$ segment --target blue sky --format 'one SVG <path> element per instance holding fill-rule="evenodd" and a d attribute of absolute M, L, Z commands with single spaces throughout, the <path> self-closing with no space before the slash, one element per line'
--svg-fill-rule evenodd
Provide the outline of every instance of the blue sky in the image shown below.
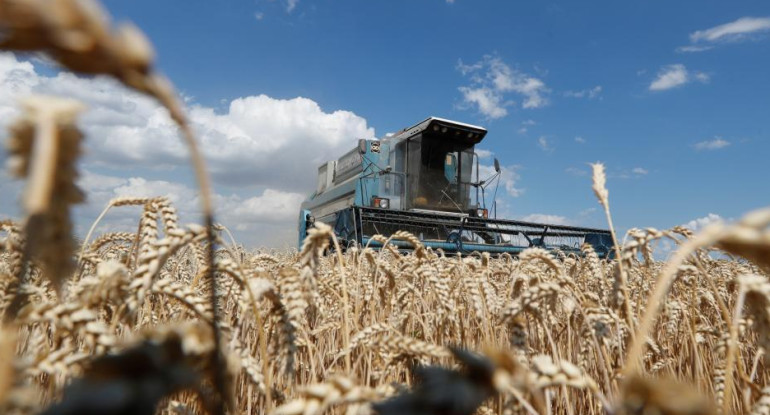
<path fill-rule="evenodd" d="M 159 68 L 172 79 L 187 101 L 210 157 L 224 222 L 252 245 L 292 243 L 297 203 L 313 188 L 313 172 L 322 159 L 339 155 L 359 137 L 380 137 L 434 115 L 486 126 L 490 132 L 479 148 L 492 151 L 506 169 L 505 181 L 510 191 L 501 193 L 503 212 L 510 217 L 547 220 L 590 226 L 605 225 L 591 190 L 587 162 L 603 161 L 607 166 L 612 210 L 619 229 L 650 226 L 666 228 L 700 218 L 735 218 L 752 209 L 770 205 L 766 163 L 770 150 L 770 7 L 766 1 L 666 1 L 628 2 L 608 1 L 574 2 L 435 0 L 405 1 L 291 0 L 154 2 L 109 0 L 103 3 L 115 20 L 133 20 L 155 44 Z M 151 104 L 105 80 L 78 80 L 78 92 L 61 86 L 73 83 L 41 60 L 17 55 L 0 64 L 0 82 L 24 84 L 23 92 L 70 92 L 103 111 L 83 117 L 87 132 L 95 136 L 84 164 L 85 186 L 96 195 L 79 214 L 79 221 L 89 224 L 105 200 L 117 195 L 150 192 L 169 192 L 192 221 L 196 220 L 189 173 L 174 146 L 151 153 L 152 144 L 175 142 L 174 128 L 146 121 L 160 116 Z M 0 214 L 17 215 L 12 202 L 0 202 Z M 136 211 L 113 220 L 131 228 Z M 128 132 L 116 126 L 127 122 L 136 128 Z M 18 188 L 6 175 L 1 185 Z"/>

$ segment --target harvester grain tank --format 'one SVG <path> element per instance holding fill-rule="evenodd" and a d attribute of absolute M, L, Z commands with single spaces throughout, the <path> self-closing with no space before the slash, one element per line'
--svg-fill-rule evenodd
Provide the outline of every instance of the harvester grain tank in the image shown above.
<path fill-rule="evenodd" d="M 387 237 L 400 230 L 405 230 L 419 237 L 424 245 L 450 253 L 488 252 L 492 254 L 510 253 L 515 254 L 531 246 L 577 253 L 582 243 L 590 243 L 601 257 L 608 256 L 612 245 L 610 233 L 606 230 L 496 218 L 494 198 L 488 210 L 486 189 L 495 190 L 500 178 L 499 162 L 494 159 L 494 172 L 487 178 L 480 177 L 479 156 L 474 150 L 488 132 L 483 127 L 432 117 L 383 139 L 360 139 L 357 146 L 339 158 L 322 164 L 318 169 L 316 191 L 301 205 L 298 228 L 300 246 L 313 223 L 322 222 L 332 226 L 342 246 L 367 245 L 377 248 L 382 245 L 371 237 L 378 234 Z M 407 242 L 393 240 L 400 249 L 407 250 L 412 246 Z"/>

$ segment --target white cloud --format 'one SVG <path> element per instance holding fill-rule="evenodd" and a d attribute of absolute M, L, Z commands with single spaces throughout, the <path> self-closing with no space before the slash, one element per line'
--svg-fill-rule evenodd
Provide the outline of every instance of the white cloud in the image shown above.
<path fill-rule="evenodd" d="M 708 215 L 700 218 L 694 219 L 682 225 L 694 231 L 702 230 L 701 229 L 713 223 L 719 222 L 723 222 L 724 220 L 719 214 L 709 213 Z"/>
<path fill-rule="evenodd" d="M 553 146 L 552 148 L 551 144 L 545 136 L 540 136 L 537 141 L 539 147 L 544 151 L 549 152 L 553 151 Z"/>
<path fill-rule="evenodd" d="M 287 0 L 287 12 L 291 13 L 296 7 L 299 2 L 299 0 Z"/>
<path fill-rule="evenodd" d="M 513 101 L 505 99 L 507 94 L 516 94 L 522 97 L 521 107 L 526 108 L 539 108 L 549 104 L 546 96 L 550 91 L 542 80 L 511 68 L 498 57 L 487 55 L 479 62 L 468 65 L 460 61 L 456 68 L 465 76 L 470 76 L 471 83 L 467 86 L 462 86 L 458 88 L 463 97 L 463 103 L 468 106 L 475 106 L 481 114 L 490 119 L 502 118 L 508 114 L 506 107 L 514 105 Z"/>
<path fill-rule="evenodd" d="M 257 195 L 244 197 L 234 194 L 227 195 L 214 194 L 213 199 L 217 214 L 216 220 L 233 230 L 241 231 L 238 236 L 239 242 L 250 244 L 269 244 L 275 246 L 286 246 L 294 243 L 294 223 L 298 214 L 300 205 L 304 198 L 302 194 L 267 188 Z M 78 183 L 88 196 L 89 205 L 80 208 L 80 216 L 92 220 L 97 212 L 103 208 L 111 199 L 118 197 L 150 197 L 165 196 L 175 205 L 182 224 L 197 221 L 200 216 L 199 194 L 197 189 L 182 183 L 163 180 L 151 180 L 141 177 L 121 177 L 97 174 L 86 169 Z M 133 231 L 139 218 L 137 209 L 114 208 L 107 219 L 107 224 L 116 226 L 121 229 L 111 229 Z M 293 231 L 285 233 L 291 238 L 283 237 L 276 240 L 273 235 L 259 232 L 242 232 L 262 230 L 266 227 L 286 229 Z"/>
<path fill-rule="evenodd" d="M 298 193 L 285 192 L 273 189 L 265 189 L 261 195 L 244 199 L 237 196 L 232 196 L 227 200 L 233 205 L 222 217 L 226 219 L 230 218 L 232 223 L 243 224 L 248 224 L 253 229 L 253 225 L 266 222 L 274 222 L 276 221 L 288 224 L 293 224 L 298 215 L 300 205 L 306 196 Z"/>
<path fill-rule="evenodd" d="M 228 112 L 224 114 L 217 114 L 210 108 L 193 107 L 191 116 L 202 135 L 204 150 L 212 162 L 212 174 L 230 182 L 237 179 L 249 182 L 243 184 L 260 184 L 270 186 L 280 183 L 289 189 L 306 189 L 314 182 L 317 166 L 327 160 L 339 156 L 354 146 L 358 138 L 374 138 L 374 129 L 368 127 L 366 120 L 349 111 L 324 112 L 316 102 L 306 98 L 281 100 L 262 95 L 235 99 L 231 102 Z"/>
<path fill-rule="evenodd" d="M 180 183 L 161 180 L 150 180 L 140 177 L 130 177 L 122 179 L 122 184 L 113 188 L 111 192 L 116 197 L 145 197 L 164 196 L 177 206 L 177 209 L 184 211 L 194 211 L 198 208 L 194 201 L 198 201 L 197 191 Z M 109 181 L 120 178 L 112 177 Z"/>
<path fill-rule="evenodd" d="M 698 46 L 694 45 L 690 45 L 688 46 L 682 46 L 677 48 L 675 52 L 684 53 L 695 53 L 709 50 L 713 48 L 713 46 L 708 46 L 702 45 Z"/>
<path fill-rule="evenodd" d="M 642 175 L 646 175 L 650 172 L 648 170 L 641 167 L 637 167 L 632 169 L 632 173 L 640 176 Z"/>
<path fill-rule="evenodd" d="M 683 64 L 674 64 L 670 65 L 666 65 L 659 70 L 657 77 L 649 86 L 649 90 L 654 91 L 661 91 L 679 87 L 693 80 L 703 83 L 708 83 L 710 80 L 710 75 L 703 72 L 696 72 L 692 75 Z"/>
<path fill-rule="evenodd" d="M 254 17 L 255 15 L 255 19 L 259 21 L 263 20 L 264 16 L 264 13 L 262 12 L 255 12 Z"/>
<path fill-rule="evenodd" d="M 655 91 L 666 90 L 680 86 L 688 82 L 689 75 L 687 70 L 684 65 L 680 64 L 664 66 L 658 73 L 657 78 L 650 84 L 649 89 Z"/>
<path fill-rule="evenodd" d="M 508 166 L 501 168 L 501 182 L 504 188 L 508 195 L 512 197 L 517 197 L 521 196 L 524 192 L 523 188 L 518 187 L 518 183 L 520 179 L 520 175 L 518 173 L 519 166 Z"/>
<path fill-rule="evenodd" d="M 214 181 L 214 189 L 220 192 L 216 197 L 217 219 L 229 226 L 234 223 L 253 230 L 240 235 L 247 239 L 262 238 L 260 243 L 273 243 L 269 235 L 277 234 L 286 240 L 295 233 L 293 224 L 303 195 L 314 188 L 317 167 L 321 162 L 337 157 L 354 147 L 357 139 L 374 137 L 374 130 L 368 126 L 366 120 L 349 111 L 324 112 L 315 101 L 306 98 L 280 99 L 259 95 L 233 99 L 224 112 L 197 104 L 189 104 L 188 112 Z M 186 221 L 197 221 L 197 197 L 193 187 L 179 180 L 190 179 L 187 149 L 166 112 L 154 101 L 124 88 L 113 81 L 102 77 L 82 78 L 66 73 L 47 75 L 40 72 L 30 62 L 19 60 L 12 54 L 0 54 L 0 137 L 5 135 L 7 126 L 18 114 L 18 100 L 30 94 L 45 94 L 71 97 L 85 102 L 89 108 L 78 122 L 84 131 L 86 152 L 81 163 L 85 171 L 79 183 L 88 190 L 88 204 L 75 210 L 78 224 L 89 223 L 110 199 L 122 194 L 168 195 L 179 207 L 180 212 L 192 212 Z M 1 213 L 15 215 L 18 197 L 4 197 L 0 205 Z M 0 184 L 3 194 L 18 195 L 21 183 L 3 179 Z M 137 216 L 118 219 L 135 228 Z M 0 149 L 0 160 L 4 157 L 4 150 Z"/>
<path fill-rule="evenodd" d="M 238 242 L 251 246 L 270 246 L 277 247 L 294 246 L 296 242 L 295 220 L 304 195 L 272 189 L 266 189 L 252 196 L 244 197 L 234 194 L 227 195 L 213 194 L 217 213 L 216 220 L 235 232 Z M 163 180 L 151 180 L 141 177 L 122 177 L 100 174 L 84 169 L 78 182 L 79 187 L 87 194 L 87 203 L 75 206 L 74 213 L 77 236 L 84 237 L 92 222 L 111 199 L 122 196 L 152 197 L 165 196 L 171 200 L 177 210 L 181 224 L 198 222 L 200 218 L 198 190 L 185 184 Z M 97 228 L 97 234 L 116 231 L 135 232 L 141 213 L 141 207 L 120 207 L 112 209 Z M 17 180 L 11 180 L 4 171 L 0 171 L 0 191 L 11 196 L 0 199 L 0 219 L 17 218 L 20 214 L 17 206 L 21 194 L 23 183 Z"/>
<path fill-rule="evenodd" d="M 681 53 L 694 53 L 706 51 L 714 48 L 715 45 L 748 40 L 757 40 L 762 38 L 766 32 L 770 32 L 770 17 L 743 17 L 734 21 L 703 30 L 699 30 L 691 33 L 689 37 L 692 44 L 676 48 L 676 52 Z"/>
<path fill-rule="evenodd" d="M 526 127 L 522 127 L 517 130 L 518 134 L 524 135 L 525 134 L 529 131 L 528 130 Z"/>
<path fill-rule="evenodd" d="M 349 111 L 324 112 L 316 102 L 306 98 L 277 99 L 261 95 L 233 99 L 224 113 L 194 103 L 188 111 L 215 182 L 231 186 L 250 188 L 263 186 L 294 191 L 305 191 L 313 188 L 317 166 L 326 160 L 339 156 L 355 145 L 356 138 L 374 138 L 374 129 L 368 127 L 366 120 Z M 165 111 L 154 101 L 128 90 L 105 78 L 79 78 L 67 73 L 50 76 L 38 74 L 30 63 L 17 60 L 13 55 L 3 53 L 0 57 L 0 128 L 4 128 L 17 112 L 17 99 L 32 93 L 68 96 L 85 102 L 90 109 L 83 114 L 81 122 L 87 138 L 85 143 L 89 150 L 85 161 L 118 168 L 170 169 L 187 165 L 187 151 L 177 130 Z"/>
<path fill-rule="evenodd" d="M 721 137 L 716 136 L 714 139 L 702 141 L 695 144 L 695 149 L 699 151 L 706 150 L 716 150 L 724 148 L 731 144 L 729 141 L 725 140 Z"/>
<path fill-rule="evenodd" d="M 580 144 L 585 144 L 586 142 L 586 140 L 581 136 L 576 136 L 574 139 L 574 141 Z"/>
<path fill-rule="evenodd" d="M 524 189 L 517 186 L 521 176 L 517 173 L 521 166 L 514 165 L 512 166 L 501 166 L 500 179 L 500 185 L 507 194 L 512 197 L 519 197 L 524 193 Z M 480 180 L 485 180 L 492 176 L 495 172 L 493 165 L 488 165 L 480 164 L 479 169 L 479 174 Z M 487 196 L 492 196 L 487 188 Z"/>
<path fill-rule="evenodd" d="M 603 89 L 601 85 L 598 85 L 592 88 L 576 91 L 568 91 L 564 92 L 564 97 L 577 98 L 583 98 L 587 97 L 589 99 L 594 99 L 600 96 Z"/>
<path fill-rule="evenodd" d="M 573 222 L 567 218 L 563 216 L 537 213 L 533 213 L 525 216 L 521 218 L 522 221 L 538 223 L 544 224 L 561 225 L 573 225 Z"/>
<path fill-rule="evenodd" d="M 484 159 L 492 157 L 494 153 L 492 151 L 478 148 L 474 150 L 480 159 Z"/>
<path fill-rule="evenodd" d="M 470 104 L 475 104 L 478 108 L 479 112 L 488 118 L 493 119 L 501 118 L 507 115 L 507 111 L 504 104 L 502 102 L 503 96 L 498 92 L 486 87 L 479 87 L 475 88 L 469 87 L 459 87 L 458 90 L 462 93 L 464 102 Z"/>
<path fill-rule="evenodd" d="M 692 43 L 703 42 L 735 41 L 744 39 L 753 34 L 770 31 L 770 17 L 743 17 L 734 21 L 703 30 L 699 30 L 690 34 L 690 39 Z"/>
<path fill-rule="evenodd" d="M 518 87 L 514 87 L 513 90 L 527 96 L 523 104 L 522 103 L 523 108 L 538 108 L 543 107 L 548 104 L 548 100 L 543 96 L 548 91 L 543 82 L 535 78 L 529 77 Z"/>
<path fill-rule="evenodd" d="M 522 121 L 522 123 L 520 124 L 527 126 L 533 126 L 537 124 L 534 120 L 530 119 L 529 119 Z"/>
<path fill-rule="evenodd" d="M 696 72 L 694 76 L 695 76 L 696 80 L 703 83 L 708 83 L 710 80 L 710 75 L 706 73 L 702 72 Z"/>

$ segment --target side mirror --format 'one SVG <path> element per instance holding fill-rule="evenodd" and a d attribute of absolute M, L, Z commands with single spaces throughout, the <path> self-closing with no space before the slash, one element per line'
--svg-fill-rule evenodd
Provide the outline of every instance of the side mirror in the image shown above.
<path fill-rule="evenodd" d="M 455 153 L 447 153 L 445 158 L 444 171 L 445 177 L 450 184 L 457 184 L 457 157 Z"/>
<path fill-rule="evenodd" d="M 358 150 L 360 154 L 364 154 L 366 153 L 367 149 L 366 139 L 359 139 L 358 142 Z"/>
<path fill-rule="evenodd" d="M 501 169 L 500 167 L 499 160 L 496 158 L 494 158 L 494 168 L 497 173 L 499 173 Z"/>

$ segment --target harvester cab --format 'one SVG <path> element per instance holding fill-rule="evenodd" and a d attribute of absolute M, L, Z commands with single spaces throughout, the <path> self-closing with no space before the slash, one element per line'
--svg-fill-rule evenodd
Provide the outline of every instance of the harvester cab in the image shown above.
<path fill-rule="evenodd" d="M 424 245 L 450 253 L 468 254 L 475 251 L 496 254 L 506 253 L 515 254 L 529 247 L 540 247 L 578 253 L 582 243 L 590 243 L 601 257 L 609 255 L 612 244 L 609 232 L 605 230 L 528 222 L 496 218 L 496 188 L 499 183 L 501 170 L 496 158 L 492 168 L 484 167 L 484 178 L 475 146 L 483 140 L 487 132 L 483 127 L 432 117 L 383 139 L 359 140 L 358 145 L 338 159 L 326 162 L 319 167 L 316 191 L 301 206 L 298 228 L 300 246 L 313 223 L 322 222 L 332 226 L 342 246 L 365 245 L 375 248 L 381 247 L 381 242 L 371 239 L 375 235 L 390 236 L 400 230 L 408 231 L 421 239 Z M 495 190 L 488 210 L 486 189 L 494 185 Z M 404 241 L 391 241 L 400 249 L 407 250 L 412 247 Z"/>

